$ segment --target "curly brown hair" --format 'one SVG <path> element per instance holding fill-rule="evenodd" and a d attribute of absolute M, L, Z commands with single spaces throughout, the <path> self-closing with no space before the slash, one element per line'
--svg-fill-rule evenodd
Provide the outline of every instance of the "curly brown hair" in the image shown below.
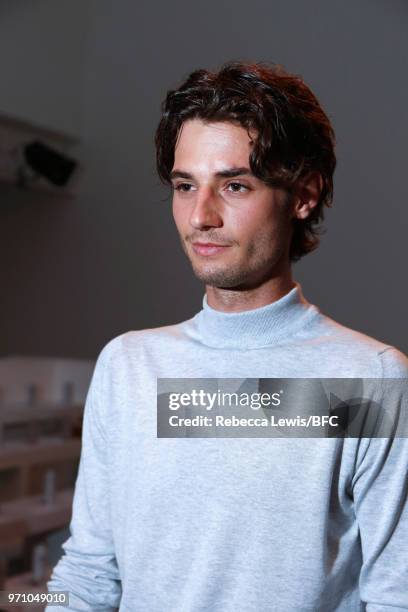
<path fill-rule="evenodd" d="M 296 261 L 318 247 L 321 229 L 318 225 L 324 218 L 324 206 L 331 207 L 333 198 L 333 176 L 336 165 L 336 159 L 334 150 L 335 136 L 331 123 L 314 94 L 299 76 L 287 73 L 281 66 L 274 64 L 234 62 L 227 62 L 217 73 L 202 69 L 192 72 L 178 89 L 168 91 L 162 106 L 162 114 L 155 136 L 157 168 L 160 179 L 166 184 L 171 184 L 170 176 L 174 163 L 174 151 L 181 126 L 186 120 L 197 118 L 207 122 L 230 121 L 257 133 L 249 160 L 252 173 L 270 186 L 283 188 L 291 193 L 299 179 L 313 171 L 319 172 L 323 185 L 318 202 L 306 220 L 294 219 L 293 235 L 290 250 L 290 261 Z"/>

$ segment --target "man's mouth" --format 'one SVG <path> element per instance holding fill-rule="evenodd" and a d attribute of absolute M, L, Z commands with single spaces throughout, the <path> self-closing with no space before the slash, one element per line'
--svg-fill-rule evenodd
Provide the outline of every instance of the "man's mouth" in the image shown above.
<path fill-rule="evenodd" d="M 194 242 L 192 245 L 193 249 L 197 254 L 205 256 L 217 255 L 225 251 L 230 245 L 226 245 L 214 243 Z"/>

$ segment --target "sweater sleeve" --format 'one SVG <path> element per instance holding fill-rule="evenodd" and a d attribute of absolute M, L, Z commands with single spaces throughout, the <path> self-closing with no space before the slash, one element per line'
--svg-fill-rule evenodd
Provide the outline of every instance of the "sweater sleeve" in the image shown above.
<path fill-rule="evenodd" d="M 365 612 L 389 612 L 408 611 L 408 509 L 407 505 L 408 487 L 408 438 L 392 436 L 387 438 L 362 439 L 358 455 L 358 462 L 353 478 L 352 484 L 356 518 L 360 532 L 363 560 L 359 583 L 361 600 L 366 604 Z M 404 424 L 397 430 L 406 433 L 407 412 L 408 358 L 394 347 L 388 347 L 380 356 L 384 378 L 406 379 L 397 381 L 384 380 L 387 393 L 386 401 L 393 408 L 392 412 L 399 425 Z"/>
<path fill-rule="evenodd" d="M 111 612 L 119 607 L 122 592 L 120 576 L 115 555 L 115 550 L 110 519 L 107 454 L 106 439 L 104 429 L 103 406 L 104 399 L 102 383 L 108 347 L 104 348 L 97 361 L 85 403 L 83 422 L 81 455 L 75 487 L 69 537 L 62 546 L 64 553 L 54 568 L 47 585 L 49 592 L 58 590 L 69 591 L 69 607 L 46 606 L 46 612 L 55 612 L 59 610 L 102 611 Z"/>

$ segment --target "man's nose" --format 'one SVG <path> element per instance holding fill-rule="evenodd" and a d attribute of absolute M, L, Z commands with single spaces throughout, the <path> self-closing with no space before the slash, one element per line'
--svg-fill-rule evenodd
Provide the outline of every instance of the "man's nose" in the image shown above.
<path fill-rule="evenodd" d="M 195 229 L 202 229 L 210 227 L 218 227 L 222 226 L 222 218 L 220 214 L 219 205 L 216 195 L 210 187 L 203 187 L 198 190 L 194 207 L 191 214 L 190 223 Z"/>

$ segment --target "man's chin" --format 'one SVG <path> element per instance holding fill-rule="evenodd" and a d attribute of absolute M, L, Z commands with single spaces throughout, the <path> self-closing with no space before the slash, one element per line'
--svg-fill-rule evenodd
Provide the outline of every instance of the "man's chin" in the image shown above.
<path fill-rule="evenodd" d="M 193 271 L 198 280 L 206 285 L 218 288 L 237 288 L 245 282 L 245 278 L 243 274 L 235 273 L 229 269 L 210 270 L 197 267 L 193 265 Z"/>

